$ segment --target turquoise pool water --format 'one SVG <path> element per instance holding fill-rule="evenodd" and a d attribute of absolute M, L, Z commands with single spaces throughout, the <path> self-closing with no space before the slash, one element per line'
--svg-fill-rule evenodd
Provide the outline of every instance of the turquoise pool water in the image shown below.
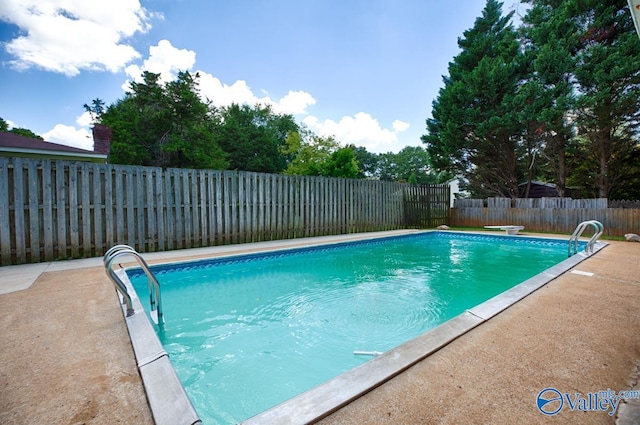
<path fill-rule="evenodd" d="M 156 331 L 204 424 L 237 423 L 317 385 L 370 359 L 366 356 L 354 355 L 354 351 L 387 351 L 564 260 L 567 254 L 567 242 L 519 237 L 500 237 L 434 232 L 351 243 L 151 267 L 161 284 L 165 325 Z M 148 312 L 147 279 L 135 270 L 127 272 L 141 300 Z"/>

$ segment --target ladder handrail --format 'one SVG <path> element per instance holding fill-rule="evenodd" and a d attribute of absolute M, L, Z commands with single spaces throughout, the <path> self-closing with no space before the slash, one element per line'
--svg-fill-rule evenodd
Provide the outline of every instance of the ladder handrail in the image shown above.
<path fill-rule="evenodd" d="M 594 220 L 594 222 L 599 228 L 599 229 L 596 235 L 595 233 L 590 240 L 587 246 L 591 249 L 590 250 L 592 254 L 594 250 L 594 246 L 597 241 L 598 238 L 602 236 L 604 232 L 604 228 L 603 224 L 598 221 Z"/>
<path fill-rule="evenodd" d="M 579 245 L 579 239 L 585 229 L 590 225 L 594 227 L 594 233 L 589 240 L 586 245 L 585 252 L 589 253 L 593 253 L 595 243 L 599 237 L 603 234 L 604 230 L 603 224 L 596 220 L 590 220 L 579 223 L 571 236 L 569 240 L 568 253 L 569 257 L 577 253 Z"/>
<path fill-rule="evenodd" d="M 574 231 L 569 239 L 568 254 L 569 257 L 577 252 L 579 243 L 578 242 L 580 236 L 584 230 L 586 226 L 586 222 L 582 222 L 577 225 Z"/>
<path fill-rule="evenodd" d="M 116 258 L 123 255 L 130 255 L 134 257 L 147 276 L 148 280 L 148 285 L 150 300 L 151 311 L 157 311 L 157 319 L 158 323 L 163 323 L 163 317 L 161 299 L 161 295 L 159 283 L 155 276 L 151 271 L 148 265 L 141 255 L 131 247 L 127 245 L 116 245 L 109 249 L 105 254 L 103 260 L 107 274 L 114 283 L 118 291 L 123 297 L 127 307 L 127 311 L 126 316 L 128 317 L 135 314 L 131 297 L 127 290 L 125 285 L 113 269 L 113 264 Z"/>
<path fill-rule="evenodd" d="M 127 317 L 132 316 L 135 312 L 132 304 L 132 300 L 130 295 L 129 295 L 125 285 L 112 269 L 110 261 L 107 261 L 107 254 L 109 254 L 109 250 L 103 260 L 108 277 L 111 279 L 115 286 L 117 291 L 120 293 L 127 307 L 126 315 Z"/>

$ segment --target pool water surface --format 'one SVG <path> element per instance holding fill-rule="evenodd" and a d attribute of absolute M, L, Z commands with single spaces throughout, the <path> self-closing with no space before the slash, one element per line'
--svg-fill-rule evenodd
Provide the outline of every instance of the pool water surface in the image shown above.
<path fill-rule="evenodd" d="M 356 355 L 353 351 L 382 352 L 392 349 L 560 262 L 567 257 L 567 241 L 515 237 L 489 236 L 440 232 L 429 232 L 380 239 L 151 267 L 161 284 L 165 325 L 155 329 L 204 424 L 237 423 L 330 379 L 371 359 L 368 355 Z M 148 312 L 147 279 L 138 270 L 132 269 L 127 273 Z"/>

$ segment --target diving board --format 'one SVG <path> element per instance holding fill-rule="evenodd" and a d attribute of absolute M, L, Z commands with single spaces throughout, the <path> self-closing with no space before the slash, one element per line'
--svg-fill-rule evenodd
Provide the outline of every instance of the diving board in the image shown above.
<path fill-rule="evenodd" d="M 494 229 L 505 230 L 508 236 L 509 235 L 516 235 L 520 232 L 519 231 L 524 229 L 525 227 L 524 226 L 506 225 L 502 225 L 498 226 L 484 226 L 485 229 Z"/>

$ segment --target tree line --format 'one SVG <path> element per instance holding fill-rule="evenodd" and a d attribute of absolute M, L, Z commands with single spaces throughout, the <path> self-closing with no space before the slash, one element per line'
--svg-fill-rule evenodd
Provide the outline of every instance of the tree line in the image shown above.
<path fill-rule="evenodd" d="M 420 146 L 408 146 L 397 153 L 376 154 L 354 145 L 343 145 L 333 137 L 318 136 L 303 125 L 296 123 L 292 115 L 275 113 L 271 107 L 262 105 L 232 104 L 225 107 L 215 107 L 210 101 L 201 99 L 198 87 L 198 73 L 180 72 L 174 81 L 162 82 L 159 74 L 145 72 L 141 82 L 133 82 L 125 95 L 110 106 L 98 98 L 82 106 L 91 116 L 93 124 L 103 124 L 112 129 L 109 161 L 114 164 L 182 168 L 232 170 L 317 176 L 376 179 L 426 184 L 443 182 L 449 176 L 431 171 L 426 149 Z M 43 141 L 41 136 L 26 128 L 13 128 L 0 116 L 0 132 L 10 132 Z"/>
<path fill-rule="evenodd" d="M 626 0 L 524 0 L 528 8 L 517 29 L 513 24 L 514 12 L 503 14 L 501 2 L 488 0 L 482 14 L 458 41 L 460 52 L 451 62 L 426 127 L 427 132 L 422 137 L 434 169 L 459 175 L 466 180 L 468 189 L 475 195 L 513 197 L 527 193 L 531 181 L 538 180 L 554 183 L 562 196 L 569 187 L 580 188 L 583 195 L 621 199 L 640 199 L 640 145 L 638 139 L 640 111 L 640 42 Z"/>
<path fill-rule="evenodd" d="M 126 95 L 107 107 L 99 98 L 84 106 L 96 122 L 110 127 L 113 132 L 109 161 L 119 164 L 188 168 L 225 169 L 259 172 L 353 178 L 372 178 L 419 183 L 434 183 L 445 177 L 430 171 L 427 151 L 422 147 L 408 147 L 398 153 L 374 154 L 364 148 L 351 145 L 344 146 L 333 137 L 320 136 L 295 121 L 292 115 L 275 113 L 269 105 L 232 104 L 224 107 L 216 107 L 207 99 L 202 99 L 198 86 L 198 73 L 180 72 L 174 81 L 163 83 L 159 74 L 144 72 L 141 82 L 132 82 Z"/>

